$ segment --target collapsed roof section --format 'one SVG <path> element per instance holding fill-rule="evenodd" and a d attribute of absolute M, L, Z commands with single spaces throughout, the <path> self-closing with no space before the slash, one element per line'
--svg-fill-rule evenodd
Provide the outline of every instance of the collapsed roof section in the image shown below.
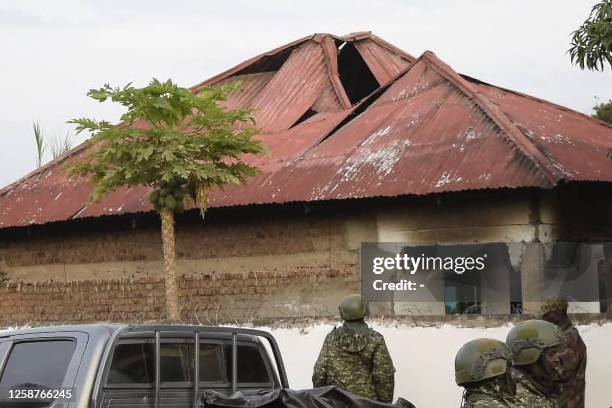
<path fill-rule="evenodd" d="M 195 92 L 205 86 L 239 81 L 242 85 L 241 89 L 229 95 L 227 103 L 229 108 L 252 107 L 257 125 L 263 132 L 276 132 L 286 130 L 306 119 L 321 114 L 346 110 L 387 82 L 414 61 L 414 57 L 399 50 L 370 33 L 357 33 L 342 37 L 325 34 L 315 34 L 251 59 L 194 87 Z"/>
<path fill-rule="evenodd" d="M 238 80 L 243 82 L 242 89 L 230 95 L 226 104 L 232 107 L 254 107 L 258 127 L 264 131 L 257 136 L 269 149 L 268 155 L 245 158 L 261 168 L 262 174 L 252 178 L 243 186 L 232 186 L 210 193 L 210 206 L 214 207 L 425 194 L 463 190 L 525 187 L 550 188 L 564 181 L 589 181 L 612 182 L 612 128 L 587 116 L 541 100 L 480 82 L 458 74 L 429 51 L 416 59 L 368 33 L 358 33 L 343 37 L 317 34 L 297 41 L 249 60 L 193 88 L 196 92 L 204 86 Z M 87 201 L 92 187 L 84 180 L 76 177 L 69 178 L 63 170 L 64 161 L 78 160 L 84 149 L 80 146 L 63 158 L 48 165 L 0 191 L 0 228 L 12 227 L 83 218 L 152 211 L 148 198 L 149 188 L 120 189 L 97 203 Z"/>

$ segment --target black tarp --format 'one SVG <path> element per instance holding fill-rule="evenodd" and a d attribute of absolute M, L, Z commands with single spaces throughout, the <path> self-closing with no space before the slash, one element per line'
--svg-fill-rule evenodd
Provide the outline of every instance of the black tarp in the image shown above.
<path fill-rule="evenodd" d="M 355 395 L 333 386 L 304 390 L 277 389 L 254 395 L 245 395 L 239 392 L 230 396 L 212 391 L 206 392 L 202 397 L 200 408 L 240 408 L 244 407 L 257 408 L 415 408 L 413 404 L 401 398 L 394 404 L 378 402 Z"/>

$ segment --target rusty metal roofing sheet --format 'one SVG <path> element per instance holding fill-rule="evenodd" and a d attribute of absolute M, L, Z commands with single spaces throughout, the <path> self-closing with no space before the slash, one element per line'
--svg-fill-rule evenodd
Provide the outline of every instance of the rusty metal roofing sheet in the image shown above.
<path fill-rule="evenodd" d="M 218 85 L 224 85 L 233 82 L 239 82 L 241 85 L 239 89 L 230 93 L 228 96 L 225 104 L 228 109 L 235 109 L 241 107 L 247 107 L 252 106 L 253 101 L 276 74 L 275 70 L 270 72 L 267 72 L 239 75 L 231 77 L 219 82 Z"/>
<path fill-rule="evenodd" d="M 324 60 L 324 53 L 319 44 L 313 41 L 309 41 L 294 50 L 288 59 L 253 101 L 252 106 L 255 110 L 254 115 L 258 127 L 268 132 L 278 131 L 287 129 L 299 119 L 314 103 L 322 92 L 324 87 L 329 85 L 327 70 Z"/>
<path fill-rule="evenodd" d="M 407 67 L 413 60 L 399 54 L 395 53 L 376 42 L 373 39 L 367 38 L 363 40 L 355 42 L 355 46 L 366 63 L 379 84 L 382 85 L 386 83 Z"/>
<path fill-rule="evenodd" d="M 597 121 L 586 115 L 542 100 L 484 84 L 475 85 L 495 104 L 502 110 L 512 123 L 524 133 L 530 141 L 542 152 L 562 178 L 570 180 L 597 181 L 612 181 L 612 147 L 611 126 L 603 122 Z"/>
<path fill-rule="evenodd" d="M 394 56 L 384 56 L 394 48 L 368 32 L 342 37 L 319 35 L 308 37 L 250 60 L 204 83 L 208 84 L 237 79 L 245 82 L 242 90 L 229 96 L 227 103 L 231 106 L 255 106 L 258 123 L 265 131 L 257 136 L 269 149 L 267 156 L 245 157 L 263 171 L 244 186 L 232 186 L 210 194 L 210 207 L 421 194 L 478 189 L 529 187 L 549 188 L 564 180 L 612 182 L 612 128 L 586 116 L 541 100 L 460 76 L 429 51 L 416 60 L 404 53 L 396 53 L 402 61 L 413 61 L 386 85 L 356 106 L 347 107 L 334 59 L 334 45 L 345 40 L 362 44 L 360 52 L 381 81 L 401 68 Z M 83 145 L 61 158 L 0 191 L 0 228 L 20 226 L 79 218 L 151 211 L 147 188 L 120 189 L 94 204 L 88 202 L 90 187 L 84 179 L 67 177 L 62 168 L 66 161 L 76 160 L 84 153 Z M 271 71 L 256 72 L 252 64 L 265 68 L 276 67 Z M 304 120 L 304 112 L 314 115 Z"/>

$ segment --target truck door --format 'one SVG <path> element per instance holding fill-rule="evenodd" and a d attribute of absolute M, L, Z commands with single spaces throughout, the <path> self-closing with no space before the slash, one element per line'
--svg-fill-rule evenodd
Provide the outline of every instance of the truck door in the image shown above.
<path fill-rule="evenodd" d="M 58 408 L 67 408 L 76 395 L 74 386 L 77 373 L 88 339 L 87 334 L 79 332 L 58 332 L 54 333 L 39 333 L 28 335 L 13 336 L 2 342 L 0 347 L 8 352 L 0 354 L 0 406 L 4 408 L 20 407 L 37 408 L 49 407 Z"/>

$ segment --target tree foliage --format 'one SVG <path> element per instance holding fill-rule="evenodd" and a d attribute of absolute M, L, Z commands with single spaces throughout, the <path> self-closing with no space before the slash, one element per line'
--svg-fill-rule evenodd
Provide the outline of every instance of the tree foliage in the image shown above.
<path fill-rule="evenodd" d="M 174 212 L 182 211 L 184 198 L 189 198 L 204 205 L 203 193 L 210 188 L 240 183 L 247 177 L 256 174 L 257 169 L 241 160 L 243 155 L 249 153 L 256 154 L 263 151 L 262 145 L 251 138 L 257 131 L 246 123 L 252 121 L 249 109 L 225 110 L 219 103 L 225 100 L 228 93 L 240 85 L 234 84 L 222 87 L 208 87 L 196 94 L 169 81 L 163 82 L 154 79 L 145 88 L 135 88 L 129 84 L 122 88 L 113 88 L 109 85 L 88 91 L 90 97 L 101 102 L 109 100 L 123 105 L 127 110 L 121 117 L 121 123 L 116 125 L 108 122 L 85 118 L 75 119 L 70 122 L 77 125 L 76 132 L 89 131 L 93 136 L 88 142 L 91 146 L 90 153 L 82 160 L 70 165 L 70 172 L 89 177 L 94 186 L 92 198 L 97 201 L 106 194 L 120 187 L 142 185 L 154 188 L 151 200 L 156 209 L 167 208 Z M 235 126 L 243 121 L 248 125 Z"/>
<path fill-rule="evenodd" d="M 69 171 L 89 178 L 94 187 L 91 199 L 98 200 L 108 193 L 121 187 L 146 186 L 153 188 L 150 199 L 155 209 L 160 213 L 165 277 L 167 318 L 174 321 L 180 320 L 179 289 L 176 262 L 174 214 L 183 211 L 185 203 L 191 202 L 205 210 L 208 189 L 243 182 L 247 177 L 257 173 L 257 168 L 243 161 L 244 155 L 261 153 L 264 147 L 252 138 L 258 131 L 247 124 L 252 120 L 249 109 L 225 110 L 221 104 L 229 92 L 237 88 L 237 84 L 220 87 L 208 87 L 196 94 L 169 81 L 163 82 L 154 79 L 145 88 L 135 88 L 129 84 L 122 88 L 113 88 L 109 85 L 88 92 L 90 97 L 101 102 L 108 100 L 121 104 L 126 110 L 118 124 L 86 118 L 75 119 L 70 122 L 77 125 L 77 132 L 90 131 L 92 135 L 85 157 L 69 165 Z"/>
<path fill-rule="evenodd" d="M 577 30 L 572 33 L 571 47 L 569 51 L 572 62 L 579 65 L 581 69 L 586 68 L 590 70 L 603 70 L 606 64 L 612 66 L 612 0 L 605 0 L 596 4 L 592 9 L 588 18 Z"/>
<path fill-rule="evenodd" d="M 612 125 L 612 99 L 607 102 L 603 102 L 599 103 L 593 108 L 595 112 L 592 116 L 593 117 L 606 122 Z"/>

